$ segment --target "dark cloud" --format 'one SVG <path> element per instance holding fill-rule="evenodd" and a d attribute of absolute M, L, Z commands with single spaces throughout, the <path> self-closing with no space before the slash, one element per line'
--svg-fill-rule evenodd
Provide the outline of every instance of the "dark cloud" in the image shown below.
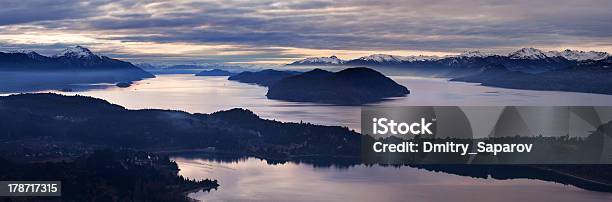
<path fill-rule="evenodd" d="M 307 1 L 303 2 L 299 2 L 289 3 L 287 6 L 287 8 L 294 9 L 299 9 L 297 10 L 306 9 L 322 9 L 327 7 L 332 6 L 332 2 L 328 1 Z"/>
<path fill-rule="evenodd" d="M 0 25 L 6 25 L 28 23 L 42 21 L 47 21 L 85 18 L 93 15 L 97 15 L 96 9 L 99 4 L 105 1 L 99 1 L 96 3 L 86 3 L 69 0 L 58 0 L 54 1 L 38 0 L 33 1 L 29 0 L 9 0 L 7 1 L 3 1 L 0 10 Z"/>

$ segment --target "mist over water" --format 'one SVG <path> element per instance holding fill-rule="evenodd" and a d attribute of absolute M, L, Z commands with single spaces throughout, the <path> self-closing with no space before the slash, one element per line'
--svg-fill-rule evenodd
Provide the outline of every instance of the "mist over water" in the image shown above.
<path fill-rule="evenodd" d="M 0 94 L 20 93 L 29 92 L 35 92 L 50 89 L 57 89 L 67 91 L 84 91 L 102 88 L 113 85 L 117 82 L 128 82 L 142 79 L 144 75 L 140 74 L 134 75 L 134 72 L 130 70 L 89 70 L 85 71 L 71 70 L 57 70 L 55 71 L 0 71 Z M 153 76 L 149 74 L 144 76 Z"/>

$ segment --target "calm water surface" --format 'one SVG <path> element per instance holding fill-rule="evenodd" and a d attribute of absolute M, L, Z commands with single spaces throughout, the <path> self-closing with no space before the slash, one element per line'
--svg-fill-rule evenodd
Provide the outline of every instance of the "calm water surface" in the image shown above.
<path fill-rule="evenodd" d="M 301 121 L 324 125 L 338 125 L 345 126 L 358 130 L 360 126 L 360 106 L 335 106 L 305 103 L 299 103 L 270 100 L 265 97 L 267 88 L 255 85 L 241 83 L 227 80 L 227 77 L 198 77 L 186 74 L 179 75 L 159 75 L 155 78 L 137 82 L 132 86 L 128 88 L 109 87 L 74 93 L 57 93 L 86 95 L 104 99 L 131 109 L 141 109 L 150 108 L 182 110 L 194 113 L 208 113 L 235 108 L 246 108 L 253 111 L 263 118 L 284 121 L 297 122 Z M 526 105 L 599 106 L 612 104 L 612 95 L 606 95 L 564 92 L 516 90 L 481 86 L 473 83 L 455 82 L 449 82 L 444 79 L 397 76 L 392 79 L 411 89 L 411 94 L 405 97 L 397 98 L 372 105 L 399 106 L 424 105 L 494 106 L 519 105 Z"/>
<path fill-rule="evenodd" d="M 601 193 L 582 190 L 571 186 L 535 180 L 520 179 L 512 180 L 479 179 L 448 174 L 407 167 L 397 168 L 376 166 L 372 167 L 358 166 L 344 169 L 332 168 L 316 168 L 311 165 L 291 163 L 279 165 L 268 165 L 265 161 L 253 158 L 231 163 L 200 159 L 173 157 L 181 169 L 180 174 L 192 178 L 210 178 L 219 179 L 220 187 L 216 191 L 191 193 L 190 197 L 206 201 L 343 201 L 503 201 L 550 201 L 561 202 L 580 201 L 584 202 L 595 201 L 612 201 L 612 194 Z"/>
<path fill-rule="evenodd" d="M 190 178 L 209 178 L 218 179 L 221 185 L 220 189 L 209 193 L 202 192 L 192 193 L 191 197 L 208 201 L 260 200 L 333 201 L 378 201 L 382 200 L 401 201 L 586 201 L 612 201 L 612 194 L 586 191 L 570 186 L 535 180 L 508 180 L 478 179 L 405 167 L 401 168 L 355 166 L 347 169 L 327 168 L 315 168 L 310 165 L 290 163 L 279 165 L 269 165 L 264 161 L 252 158 L 237 162 L 218 162 L 205 159 L 174 157 L 181 169 L 180 174 Z M 140 81 L 128 88 L 108 87 L 70 94 L 78 94 L 96 97 L 133 109 L 153 108 L 182 110 L 194 113 L 207 113 L 234 108 L 247 108 L 264 118 L 295 122 L 302 121 L 326 125 L 340 125 L 358 129 L 360 108 L 353 106 L 336 106 L 286 102 L 265 99 L 266 88 L 227 80 L 227 77 L 197 77 L 190 75 L 161 75 L 156 78 Z M 471 83 L 451 82 L 441 79 L 410 77 L 392 77 L 399 83 L 408 87 L 412 93 L 406 97 L 389 100 L 375 105 L 462 105 L 466 106 L 483 105 L 499 106 L 510 105 L 611 105 L 612 96 L 580 93 L 521 90 L 486 87 Z"/>

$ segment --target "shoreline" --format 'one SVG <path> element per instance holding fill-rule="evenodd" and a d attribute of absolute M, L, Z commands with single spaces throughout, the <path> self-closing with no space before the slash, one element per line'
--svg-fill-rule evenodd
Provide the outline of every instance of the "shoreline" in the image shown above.
<path fill-rule="evenodd" d="M 571 174 L 566 172 L 544 167 L 541 165 L 501 165 L 479 164 L 459 164 L 458 166 L 479 166 L 483 167 L 492 166 L 510 166 L 521 167 L 527 169 L 533 169 L 562 177 L 571 180 L 575 180 L 574 183 L 542 179 L 533 178 L 525 176 L 526 177 L 508 177 L 507 179 L 499 178 L 493 178 L 497 180 L 526 179 L 531 180 L 538 180 L 548 182 L 558 183 L 566 185 L 570 185 L 583 190 L 597 192 L 608 193 L 612 193 L 612 184 Z M 223 151 L 216 151 L 212 152 L 205 149 L 176 149 L 178 150 L 150 151 L 154 153 L 170 155 L 184 153 L 198 153 L 212 155 L 218 154 L 225 155 L 234 155 L 246 158 L 254 158 L 271 162 L 277 161 L 292 162 L 299 161 L 299 158 L 318 157 L 325 157 L 331 159 L 339 159 L 360 160 L 359 156 L 345 156 L 337 155 L 339 156 L 319 155 L 314 154 L 312 155 L 293 155 L 287 158 L 276 158 L 266 157 L 262 155 L 256 155 Z M 424 169 L 430 172 L 443 172 L 455 175 L 464 176 L 464 175 L 443 170 L 431 170 L 426 168 L 429 166 L 454 166 L 452 165 L 439 165 L 435 164 L 433 165 L 403 165 L 403 166 L 420 169 Z M 360 162 L 358 163 L 351 164 L 351 166 L 360 165 L 368 165 Z M 494 173 L 489 173 L 489 178 Z M 386 166 L 379 164 L 375 164 L 381 166 Z M 544 164 L 545 167 L 548 164 Z"/>

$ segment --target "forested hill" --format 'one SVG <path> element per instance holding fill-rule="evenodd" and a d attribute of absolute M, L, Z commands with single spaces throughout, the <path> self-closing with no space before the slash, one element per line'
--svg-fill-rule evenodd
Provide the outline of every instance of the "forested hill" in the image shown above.
<path fill-rule="evenodd" d="M 233 109 L 210 114 L 192 114 L 180 111 L 160 110 L 129 110 L 100 99 L 80 96 L 66 96 L 55 94 L 21 94 L 1 97 L 0 98 L 0 132 L 0 139 L 11 141 L 30 139 L 43 139 L 47 142 L 55 141 L 68 142 L 76 142 L 87 145 L 96 145 L 106 147 L 118 147 L 148 150 L 198 149 L 209 148 L 280 159 L 304 155 L 335 155 L 359 156 L 360 134 L 343 127 L 333 126 L 321 126 L 304 123 L 286 123 L 261 119 L 250 111 L 243 109 Z"/>

